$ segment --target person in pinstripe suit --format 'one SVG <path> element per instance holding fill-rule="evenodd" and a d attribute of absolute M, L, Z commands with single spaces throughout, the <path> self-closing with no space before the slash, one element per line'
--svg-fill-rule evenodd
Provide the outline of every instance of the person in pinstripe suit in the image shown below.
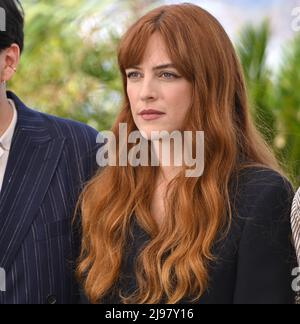
<path fill-rule="evenodd" d="M 292 206 L 291 219 L 292 227 L 294 242 L 297 254 L 298 263 L 300 266 L 300 188 L 299 188 L 294 198 Z"/>
<path fill-rule="evenodd" d="M 16 71 L 23 45 L 23 14 L 16 1 L 0 0 L 0 7 L 5 8 L 8 29 L 0 34 L 0 74 L 1 78 L 0 93 L 0 171 L 1 176 L 0 211 L 0 262 L 1 274 L 5 273 L 5 283 L 0 292 L 0 304 L 58 304 L 77 303 L 78 291 L 74 275 L 74 262 L 77 257 L 79 248 L 78 232 L 74 230 L 72 223 L 78 198 L 85 182 L 91 178 L 96 169 L 96 142 L 97 132 L 88 126 L 73 121 L 62 119 L 35 111 L 29 108 L 13 93 L 6 90 L 5 82 L 12 78 Z"/>
<path fill-rule="evenodd" d="M 291 216 L 291 221 L 293 237 L 295 246 L 298 264 L 298 269 L 295 269 L 296 272 L 293 275 L 298 276 L 300 272 L 300 188 L 299 188 L 294 197 L 292 205 Z M 299 283 L 298 285 L 299 280 L 296 279 L 297 285 L 295 288 L 298 290 L 296 296 L 296 304 L 300 304 L 300 298 Z"/>

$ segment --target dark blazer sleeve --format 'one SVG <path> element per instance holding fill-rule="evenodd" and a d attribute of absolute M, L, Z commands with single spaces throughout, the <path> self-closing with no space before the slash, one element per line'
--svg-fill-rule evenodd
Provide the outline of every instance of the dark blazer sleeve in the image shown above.
<path fill-rule="evenodd" d="M 96 141 L 98 133 L 97 131 L 85 125 L 77 123 L 71 122 L 72 127 L 71 130 L 72 135 L 70 139 L 71 142 L 75 143 L 77 156 L 75 157 L 79 162 L 79 173 L 78 179 L 80 180 L 77 187 L 78 191 L 78 198 L 85 186 L 95 175 L 99 168 L 97 164 L 96 157 L 97 151 L 101 147 Z M 81 247 L 82 234 L 81 229 L 81 217 L 80 208 L 75 211 L 77 212 L 73 219 L 72 224 L 73 239 L 74 253 L 74 276 L 77 268 L 77 264 L 80 253 Z M 76 292 L 74 298 L 74 303 L 76 304 L 80 303 L 80 287 L 76 277 L 75 283 L 74 281 L 75 286 L 73 290 Z"/>
<path fill-rule="evenodd" d="M 251 206 L 242 206 L 245 208 L 249 208 L 247 218 L 245 221 L 239 247 L 237 266 L 237 276 L 234 297 L 234 304 L 287 304 L 294 303 L 295 296 L 291 286 L 293 280 L 291 274 L 293 267 L 296 267 L 296 260 L 294 248 L 292 244 L 292 237 L 290 219 L 290 214 L 293 196 L 293 190 L 290 184 L 280 176 L 270 179 L 266 185 L 262 186 L 253 186 L 252 190 L 257 192 L 256 194 L 257 200 L 252 202 Z"/>

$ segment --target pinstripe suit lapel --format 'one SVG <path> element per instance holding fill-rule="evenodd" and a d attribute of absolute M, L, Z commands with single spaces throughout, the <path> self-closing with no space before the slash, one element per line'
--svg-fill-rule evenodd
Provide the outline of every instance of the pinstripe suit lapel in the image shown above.
<path fill-rule="evenodd" d="M 16 104 L 18 111 L 18 120 L 10 154 L 0 199 L 0 268 L 8 269 L 19 249 L 36 215 L 46 193 L 58 164 L 64 146 L 65 138 L 52 138 L 45 126 L 39 114 L 25 107 L 17 98 L 13 98 Z"/>

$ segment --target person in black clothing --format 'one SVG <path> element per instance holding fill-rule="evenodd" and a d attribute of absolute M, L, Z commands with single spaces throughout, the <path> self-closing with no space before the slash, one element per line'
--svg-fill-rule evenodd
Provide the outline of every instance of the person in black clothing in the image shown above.
<path fill-rule="evenodd" d="M 232 43 L 217 20 L 199 6 L 189 4 L 163 6 L 152 10 L 132 25 L 122 38 L 118 51 L 118 58 L 125 93 L 124 104 L 112 130 L 118 145 L 115 165 L 110 164 L 103 167 L 85 189 L 81 197 L 82 227 L 82 249 L 77 273 L 82 286 L 82 303 L 160 304 L 193 303 L 209 304 L 262 303 L 294 303 L 295 294 L 292 289 L 292 270 L 296 265 L 295 251 L 292 242 L 290 216 L 293 188 L 279 167 L 275 158 L 251 120 L 242 70 Z M 205 166 L 201 174 L 190 176 L 190 164 L 184 162 L 181 166 L 174 162 L 180 153 L 189 151 L 187 142 L 178 150 L 175 139 L 169 147 L 170 163 L 166 165 L 162 153 L 165 136 L 175 131 L 182 135 L 186 131 L 198 132 L 204 131 L 204 146 Z M 150 144 L 148 153 L 158 159 L 158 165 L 142 163 L 141 153 L 136 155 L 140 162 L 123 164 L 122 155 L 126 151 L 132 158 L 134 146 L 129 136 L 135 131 L 139 131 L 142 137 L 140 142 Z M 192 148 L 201 151 L 196 132 L 192 137 Z M 120 124 L 126 124 L 128 134 L 124 136 Z M 113 146 L 106 145 L 108 154 Z M 156 133 L 165 131 L 162 137 Z M 148 156 L 146 162 L 154 161 Z"/>

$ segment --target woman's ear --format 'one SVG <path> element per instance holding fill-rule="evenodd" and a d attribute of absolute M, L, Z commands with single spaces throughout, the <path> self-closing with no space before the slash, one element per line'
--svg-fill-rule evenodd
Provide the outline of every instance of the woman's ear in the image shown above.
<path fill-rule="evenodd" d="M 2 81 L 9 81 L 14 75 L 16 73 L 20 58 L 20 49 L 18 45 L 16 44 L 12 44 L 11 46 L 3 51 L 3 69 L 1 77 Z"/>

